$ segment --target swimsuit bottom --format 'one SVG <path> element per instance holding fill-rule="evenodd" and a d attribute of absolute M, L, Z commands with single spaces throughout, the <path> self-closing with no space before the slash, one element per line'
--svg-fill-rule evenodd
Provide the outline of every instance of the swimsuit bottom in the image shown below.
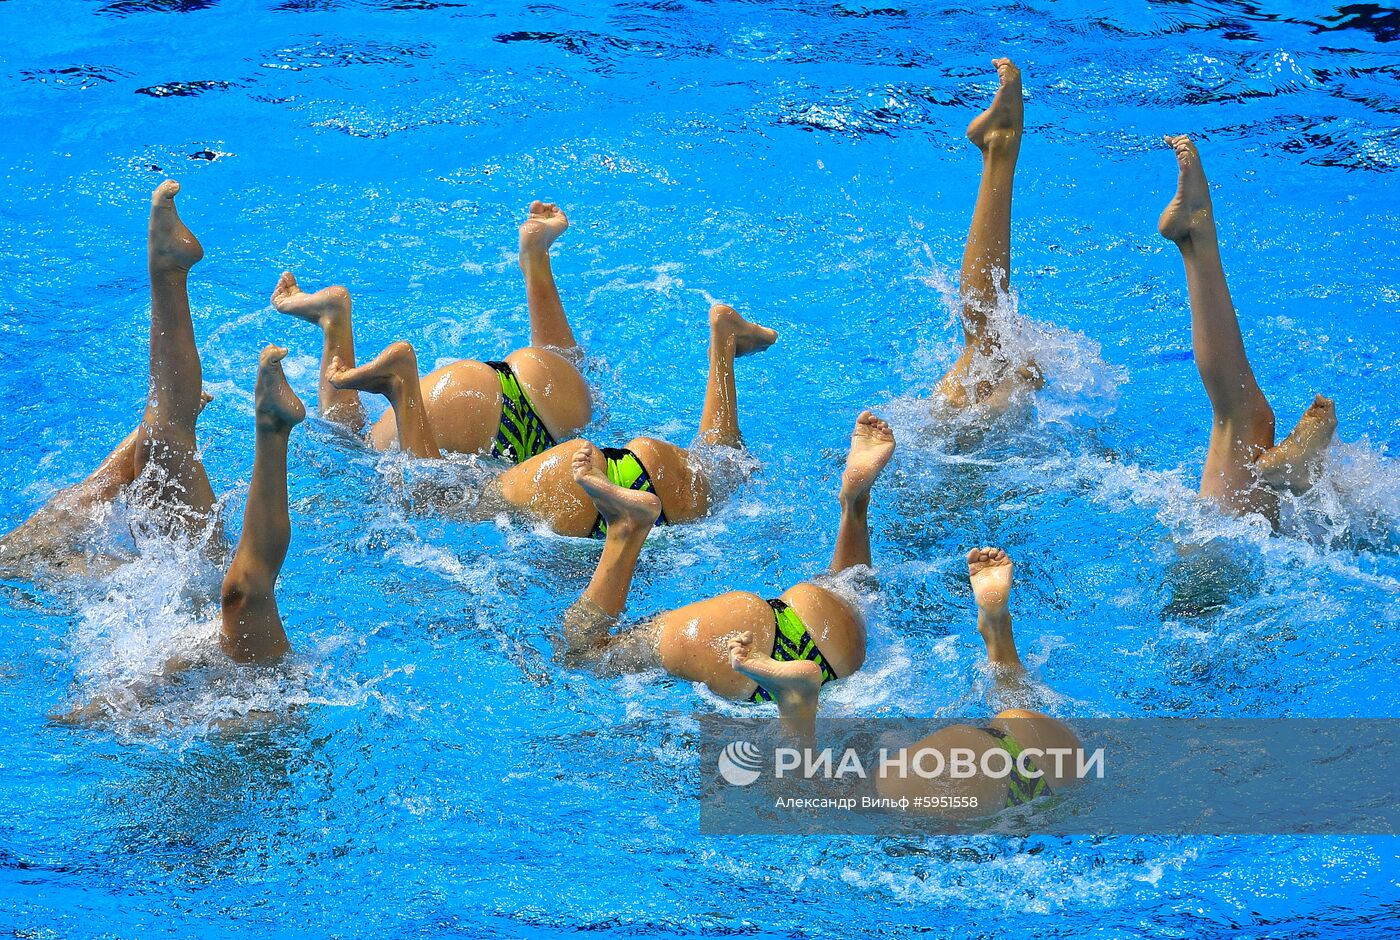
<path fill-rule="evenodd" d="M 1009 787 L 1006 804 L 1008 808 L 1022 805 L 1040 797 L 1050 795 L 1052 791 L 1043 774 L 1038 777 L 1029 777 L 1022 773 L 1016 763 L 1023 749 L 1009 733 L 1000 729 L 989 727 L 979 729 L 992 736 L 1000 747 L 1008 753 L 1012 760 L 1011 772 L 1007 778 Z M 1029 758 L 1024 762 L 1031 771 L 1038 770 Z"/>
<path fill-rule="evenodd" d="M 774 642 L 772 657 L 776 662 L 807 660 L 817 664 L 821 672 L 823 685 L 838 678 L 816 645 L 796 611 L 780 599 L 772 599 L 767 602 L 773 611 L 775 623 Z M 754 703 L 774 702 L 772 695 L 760 685 L 747 701 Z"/>
<path fill-rule="evenodd" d="M 504 362 L 489 362 L 484 363 L 497 372 L 503 400 L 499 426 L 492 445 L 491 456 L 519 464 L 556 446 L 557 442 L 546 427 L 509 364 Z"/>
<path fill-rule="evenodd" d="M 601 448 L 606 462 L 606 475 L 611 482 L 625 489 L 651 493 L 656 493 L 652 482 L 643 464 L 634 452 L 620 448 Z M 591 536 L 595 538 L 606 538 L 607 524 L 600 514 L 595 521 Z M 655 524 L 661 526 L 668 525 L 669 522 L 663 509 Z"/>

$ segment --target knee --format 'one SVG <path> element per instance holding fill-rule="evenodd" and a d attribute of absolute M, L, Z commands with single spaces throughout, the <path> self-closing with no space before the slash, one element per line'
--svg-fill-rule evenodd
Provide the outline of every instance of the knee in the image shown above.
<path fill-rule="evenodd" d="M 245 605 L 249 594 L 249 588 L 245 578 L 231 570 L 224 578 L 221 590 L 221 604 L 223 611 L 227 614 L 232 611 L 236 611 Z"/>
<path fill-rule="evenodd" d="M 272 595 L 273 580 L 260 570 L 260 566 L 242 564 L 236 560 L 227 573 L 222 583 L 221 594 L 221 603 L 225 612 L 234 611 L 245 608 L 252 600 Z"/>
<path fill-rule="evenodd" d="M 161 419 L 143 420 L 139 429 L 135 444 L 133 470 L 138 473 L 145 464 L 154 461 L 166 464 L 179 463 L 197 455 L 197 442 L 192 431 Z"/>

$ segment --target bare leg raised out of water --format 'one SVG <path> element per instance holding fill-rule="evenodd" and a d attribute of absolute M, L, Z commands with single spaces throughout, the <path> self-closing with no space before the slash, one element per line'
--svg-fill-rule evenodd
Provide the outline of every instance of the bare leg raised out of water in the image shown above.
<path fill-rule="evenodd" d="M 56 493 L 26 521 L 0 539 L 0 570 L 15 576 L 32 576 L 39 567 L 66 568 L 72 572 L 85 568 L 84 557 L 76 552 L 79 536 L 92 522 L 95 508 L 115 501 L 125 487 L 133 482 L 136 476 L 135 456 L 139 427 L 128 434 L 87 478 Z M 200 408 L 213 398 L 206 393 L 202 393 Z"/>
<path fill-rule="evenodd" d="M 303 420 L 306 410 L 288 384 L 280 363 L 288 350 L 270 345 L 262 351 L 255 389 L 256 436 L 253 473 L 247 499 L 241 537 L 223 584 L 220 647 L 237 663 L 263 663 L 279 660 L 290 648 L 276 603 L 275 586 L 290 543 L 287 474 L 288 439 L 292 428 Z"/>
<path fill-rule="evenodd" d="M 602 455 L 590 444 L 580 444 L 571 462 L 576 484 L 584 490 L 608 524 L 602 558 L 586 592 L 566 613 L 563 642 L 566 662 L 610 673 L 658 667 L 685 680 L 705 683 L 715 694 L 738 700 L 756 695 L 756 680 L 731 666 L 730 639 L 747 632 L 756 648 L 774 650 L 781 617 L 788 644 L 799 644 L 809 658 L 818 655 L 830 677 L 854 674 L 864 662 L 866 638 L 863 618 L 847 599 L 819 583 L 801 582 L 770 601 L 748 591 L 731 591 L 660 614 L 639 625 L 613 634 L 625 604 L 640 551 L 662 505 L 654 494 L 620 487 L 606 477 Z M 858 420 L 842 488 L 843 520 L 832 569 L 870 563 L 869 546 L 864 514 L 871 487 L 891 456 L 895 445 L 887 425 L 866 412 Z M 790 634 L 795 627 L 804 633 L 800 641 Z"/>
<path fill-rule="evenodd" d="M 966 137 L 981 151 L 983 163 L 981 181 L 962 261 L 960 288 L 965 348 L 940 385 L 941 396 L 956 407 L 978 404 L 991 409 L 1005 409 L 1014 393 L 1026 388 L 1039 388 L 1044 380 L 1034 363 L 1005 363 L 994 315 L 1009 290 L 1013 182 L 1023 133 L 1023 102 L 1020 70 L 1008 58 L 993 59 L 1001 84 L 991 106 L 969 124 Z M 984 363 L 994 363 L 996 367 L 983 376 Z M 977 381 L 968 387 L 973 372 L 979 373 Z"/>
<path fill-rule="evenodd" d="M 441 456 L 427 408 L 423 397 L 415 351 L 407 342 L 395 342 L 368 364 L 354 368 L 344 368 L 338 359 L 333 359 L 327 371 L 327 379 L 335 388 L 362 391 L 383 395 L 390 403 L 397 426 L 398 439 L 402 449 L 418 457 L 437 459 Z"/>
<path fill-rule="evenodd" d="M 737 393 L 734 365 L 735 358 L 766 350 L 776 342 L 778 335 L 776 331 L 745 320 L 732 307 L 720 304 L 711 307 L 710 314 L 709 372 L 698 438 L 704 443 L 736 447 L 744 446 L 737 413 Z"/>
<path fill-rule="evenodd" d="M 224 654 L 241 665 L 277 662 L 290 648 L 276 603 L 275 586 L 290 543 L 287 480 L 287 449 L 290 430 L 304 419 L 305 409 L 288 384 L 280 364 L 287 351 L 271 345 L 263 350 L 255 386 L 255 438 L 254 467 L 245 509 L 243 528 L 235 554 L 223 581 L 219 645 Z M 166 678 L 193 665 L 198 658 L 179 654 L 166 662 L 155 677 L 126 685 L 117 692 L 103 692 L 78 707 L 50 716 L 54 722 L 69 725 L 87 724 L 121 716 L 147 703 L 159 690 Z"/>
<path fill-rule="evenodd" d="M 1166 137 L 1175 154 L 1179 172 L 1177 192 L 1159 219 L 1159 232 L 1178 247 L 1184 263 L 1190 299 L 1193 348 L 1198 370 L 1214 411 L 1211 438 L 1200 490 L 1201 495 L 1231 512 L 1260 512 L 1276 522 L 1278 501 L 1271 491 L 1259 485 L 1262 480 L 1289 487 L 1308 481 L 1336 428 L 1332 402 L 1319 397 L 1281 451 L 1274 455 L 1275 415 L 1253 374 L 1223 269 L 1209 187 L 1197 148 L 1187 136 Z"/>
<path fill-rule="evenodd" d="M 321 330 L 323 339 L 318 394 L 318 411 L 323 419 L 339 423 L 356 432 L 363 428 L 365 421 L 364 409 L 356 390 L 336 388 L 330 381 L 331 363 L 338 359 L 342 368 L 354 368 L 356 364 L 352 317 L 352 304 L 349 292 L 341 285 L 333 285 L 311 293 L 302 292 L 292 272 L 287 271 L 282 274 L 270 299 L 271 305 L 278 311 L 317 325 Z"/>
<path fill-rule="evenodd" d="M 573 479 L 570 463 L 579 443 L 571 441 L 559 444 L 505 472 L 492 487 L 502 507 L 527 512 L 547 522 L 557 533 L 574 536 L 590 535 L 599 516 L 583 489 Z M 743 447 L 736 410 L 735 358 L 765 350 L 777 340 L 777 332 L 748 321 L 727 305 L 714 305 L 710 311 L 710 369 L 698 438 L 701 443 L 736 447 Z M 687 449 L 655 438 L 637 436 L 625 444 L 643 466 L 663 508 L 668 523 L 681 524 L 704 517 L 710 509 L 710 484 L 703 466 Z M 489 501 L 494 514 L 497 499 Z"/>
<path fill-rule="evenodd" d="M 893 433 L 888 424 L 868 410 L 859 415 L 853 434 L 839 497 L 841 513 L 836 544 L 830 570 L 834 574 L 851 567 L 872 565 L 868 517 L 871 487 L 891 458 L 896 447 Z"/>
<path fill-rule="evenodd" d="M 174 200 L 181 186 L 168 179 L 152 193 L 148 236 L 148 265 L 151 289 L 150 384 L 146 409 L 135 441 L 134 458 L 137 477 L 152 463 L 159 470 L 141 496 L 148 503 L 172 514 L 168 524 L 172 532 L 194 533 L 206 525 L 214 509 L 214 494 L 196 448 L 195 421 L 202 408 L 202 374 L 187 293 L 188 272 L 203 256 L 203 248 L 178 215 Z"/>
<path fill-rule="evenodd" d="M 582 356 L 565 314 L 552 274 L 549 250 L 555 239 L 568 227 L 567 219 L 557 206 L 536 201 L 519 230 L 520 264 L 525 279 L 530 321 L 530 346 L 510 352 L 503 360 L 546 431 L 555 442 L 570 439 L 593 419 L 590 387 L 573 362 Z M 491 453 L 501 441 L 505 379 L 487 362 L 461 358 L 422 376 L 419 385 L 437 447 L 446 452 L 473 454 Z M 370 426 L 369 441 L 377 450 L 389 450 L 396 442 L 396 420 L 386 413 Z M 535 455 L 535 448 L 525 442 L 507 442 L 516 462 Z M 351 369 L 356 363 L 343 352 L 332 352 L 328 334 L 327 354 L 340 357 L 342 368 Z M 547 441 L 547 436 L 530 432 L 529 442 Z M 416 447 L 404 445 L 404 449 L 417 453 Z M 331 361 L 323 356 L 323 370 Z"/>
<path fill-rule="evenodd" d="M 1072 762 L 1027 761 L 1025 779 L 979 774 L 966 779 L 927 778 L 882 767 L 874 785 L 881 797 L 914 801 L 913 813 L 960 818 L 986 816 L 1045 794 L 1047 782 L 1052 793 L 1076 786 Z M 1008 755 L 1053 753 L 1053 749 L 1075 750 L 1082 745 L 1073 731 L 1057 719 L 1031 709 L 1011 708 L 1000 711 L 983 727 L 961 724 L 943 727 L 904 749 L 901 755 L 907 767 L 910 755 L 935 750 L 947 757 L 957 749 L 971 750 L 976 765 L 990 766 L 983 758 L 989 751 L 1004 750 Z M 1016 648 L 1009 611 L 1013 566 L 1011 558 L 1000 548 L 984 547 L 971 550 L 967 557 L 969 576 L 978 608 L 978 626 L 1000 691 L 1024 693 L 1025 671 Z M 962 796 L 963 801 L 929 809 L 928 797 Z"/>
<path fill-rule="evenodd" d="M 568 227 L 568 218 L 557 205 L 536 200 L 531 204 L 528 218 L 519 229 L 519 264 L 524 277 L 531 330 L 530 345 L 538 347 L 546 347 L 566 352 L 571 360 L 576 361 L 582 354 L 571 328 L 554 280 L 549 250 L 553 243 Z"/>
<path fill-rule="evenodd" d="M 978 611 L 978 629 L 986 646 L 989 663 L 993 666 L 999 680 L 1018 680 L 1025 672 L 1015 644 L 1009 607 L 1014 565 L 1010 557 L 1002 549 L 985 547 L 972 549 L 967 556 L 968 571 Z"/>

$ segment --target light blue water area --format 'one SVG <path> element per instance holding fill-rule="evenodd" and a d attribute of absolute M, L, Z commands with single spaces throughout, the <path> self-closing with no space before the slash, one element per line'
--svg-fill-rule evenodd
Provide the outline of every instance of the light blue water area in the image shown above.
<path fill-rule="evenodd" d="M 81 479 L 138 419 L 146 386 L 145 221 L 148 193 L 166 175 L 182 181 L 181 210 L 208 252 L 190 282 L 210 404 L 200 423 L 205 458 L 236 535 L 251 464 L 251 387 L 260 345 L 287 344 L 292 385 L 314 402 L 319 336 L 266 306 L 279 271 L 351 287 L 361 353 L 408 338 L 425 366 L 462 357 L 499 358 L 527 337 L 514 233 L 531 198 L 558 200 L 572 218 L 554 265 L 601 400 L 591 438 L 610 445 L 644 432 L 688 443 L 699 419 L 709 302 L 721 299 L 782 332 L 776 348 L 738 363 L 742 425 L 760 471 L 704 523 L 657 533 L 644 553 L 630 609 L 642 615 L 735 587 L 771 595 L 824 567 L 832 546 L 839 461 L 856 412 L 873 405 L 894 420 L 902 445 L 872 513 L 882 589 L 871 614 L 868 666 L 823 697 L 830 714 L 948 717 L 980 708 L 988 686 L 959 555 L 972 544 L 1002 544 L 1017 557 L 1016 633 L 1056 715 L 1388 716 L 1397 695 L 1400 505 L 1396 338 L 1400 163 L 1396 13 L 1365 5 L 1055 1 L 973 4 L 657 2 L 542 4 L 228 0 L 11 1 L 0 5 L 0 167 L 7 191 L 0 205 L 0 442 L 9 470 L 0 492 L 0 528 L 19 523 L 59 487 Z M 115 728 L 53 728 L 45 717 L 139 676 L 209 631 L 217 610 L 196 598 L 218 572 L 178 547 L 155 544 L 106 579 L 46 589 L 7 583 L 0 646 L 0 926 L 30 936 L 542 936 L 588 929 L 601 935 L 1257 937 L 1392 935 L 1400 926 L 1394 839 L 709 839 L 698 835 L 695 713 L 733 707 L 655 674 L 605 682 L 554 665 L 548 638 L 593 568 L 598 544 L 544 536 L 527 525 L 470 525 L 405 514 L 393 484 L 400 467 L 313 420 L 293 434 L 290 467 L 294 537 L 278 593 L 296 655 L 281 669 L 200 671 Z M 1341 428 L 1328 473 L 1281 538 L 1206 510 L 1193 499 L 1210 418 L 1194 367 L 1181 262 L 1154 229 L 1176 175 L 1161 133 L 1196 133 L 1213 183 L 1226 265 L 1256 372 L 1286 431 L 1316 391 L 1336 396 Z M 980 166 L 962 131 L 995 87 L 989 59 L 1007 53 L 1025 68 L 1028 129 L 1016 189 L 1013 280 L 1023 321 L 1016 339 L 1044 365 L 1049 383 L 1035 410 L 970 446 L 930 420 L 923 402 L 958 337 L 949 305 Z M 288 715 L 262 728 L 215 732 L 210 723 L 262 709 Z M 1212 552 L 1183 560 L 1176 543 L 1210 539 Z"/>

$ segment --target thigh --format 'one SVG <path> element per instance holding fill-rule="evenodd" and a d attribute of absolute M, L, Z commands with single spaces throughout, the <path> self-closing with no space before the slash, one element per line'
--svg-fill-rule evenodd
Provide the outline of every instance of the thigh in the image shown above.
<path fill-rule="evenodd" d="M 669 522 L 684 523 L 703 518 L 709 511 L 709 486 L 706 476 L 687 451 L 672 444 L 652 438 L 641 437 L 629 441 L 626 447 L 636 455 L 646 469 Z"/>
<path fill-rule="evenodd" d="M 554 531 L 562 535 L 585 537 L 591 534 L 598 513 L 591 499 L 573 480 L 571 465 L 573 457 L 583 441 L 573 440 L 557 446 L 506 471 L 495 481 L 500 495 L 509 508 L 526 513 L 549 524 Z"/>
<path fill-rule="evenodd" d="M 446 452 L 473 454 L 488 452 L 498 430 L 503 400 L 496 372 L 480 361 L 460 360 L 421 376 L 420 384 L 427 413 L 439 448 Z M 396 416 L 390 408 L 370 428 L 369 441 L 376 450 L 384 451 L 398 445 Z"/>
<path fill-rule="evenodd" d="M 669 673 L 686 680 L 706 683 L 718 696 L 737 700 L 745 699 L 755 691 L 756 683 L 729 668 L 727 645 L 729 638 L 740 632 L 753 632 L 755 649 L 766 651 L 772 650 L 775 624 L 772 608 L 758 595 L 748 592 L 732 592 L 664 613 L 653 619 L 652 624 L 657 633 L 662 664 Z"/>
<path fill-rule="evenodd" d="M 990 815 L 1005 807 L 1009 786 L 1004 778 L 988 776 L 979 772 L 970 777 L 953 777 L 950 772 L 953 751 L 966 752 L 978 766 L 983 754 L 999 746 L 986 732 L 968 725 L 953 725 L 938 730 L 900 751 L 897 760 L 878 768 L 875 783 L 876 792 L 882 797 L 892 799 L 904 798 L 915 802 L 910 812 L 947 818 L 973 818 Z M 920 805 L 919 800 L 936 800 L 942 798 L 955 800 L 965 805 L 950 806 Z M 941 765 L 944 771 L 936 776 L 921 776 L 913 770 L 922 766 L 930 775 Z M 902 774 L 894 768 L 908 768 Z"/>
<path fill-rule="evenodd" d="M 555 440 L 562 441 L 574 436 L 584 429 L 592 420 L 592 402 L 589 386 L 575 366 L 557 353 L 537 348 L 528 348 L 511 353 L 505 360 L 511 367 L 539 416 Z"/>
<path fill-rule="evenodd" d="M 1214 420 L 1199 493 L 1231 512 L 1259 512 L 1271 518 L 1277 515 L 1277 497 L 1262 485 L 1255 466 L 1257 459 L 1273 444 L 1275 431 L 1271 411 L 1252 419 L 1218 418 Z"/>
<path fill-rule="evenodd" d="M 462 359 L 429 373 L 420 380 L 426 407 L 439 448 L 445 451 L 470 454 L 488 452 L 498 430 L 503 401 L 496 372 L 482 362 Z"/>
<path fill-rule="evenodd" d="M 1082 746 L 1076 734 L 1067 726 L 1056 719 L 1037 711 L 1022 709 L 1010 709 L 1001 712 L 989 724 L 1009 733 L 1022 748 L 1035 748 L 1045 751 L 1054 748 L 1075 750 Z M 1047 782 L 1053 791 L 1079 782 L 1073 771 L 1076 762 L 1071 759 L 1059 766 L 1052 760 L 1040 760 L 1035 762 L 1038 769 L 1045 773 Z M 1068 773 L 1056 774 L 1057 768 Z"/>
<path fill-rule="evenodd" d="M 864 619 L 849 603 L 830 590 L 811 583 L 802 583 L 786 591 L 781 597 L 800 617 L 813 641 L 839 678 L 844 678 L 859 670 L 865 661 L 866 651 L 866 633 Z"/>
<path fill-rule="evenodd" d="M 215 497 L 206 470 L 199 457 L 193 439 L 179 434 L 168 435 L 143 423 L 138 433 L 134 457 L 134 470 L 137 498 L 150 503 L 174 503 L 179 527 L 192 533 L 206 524 L 214 509 Z"/>

